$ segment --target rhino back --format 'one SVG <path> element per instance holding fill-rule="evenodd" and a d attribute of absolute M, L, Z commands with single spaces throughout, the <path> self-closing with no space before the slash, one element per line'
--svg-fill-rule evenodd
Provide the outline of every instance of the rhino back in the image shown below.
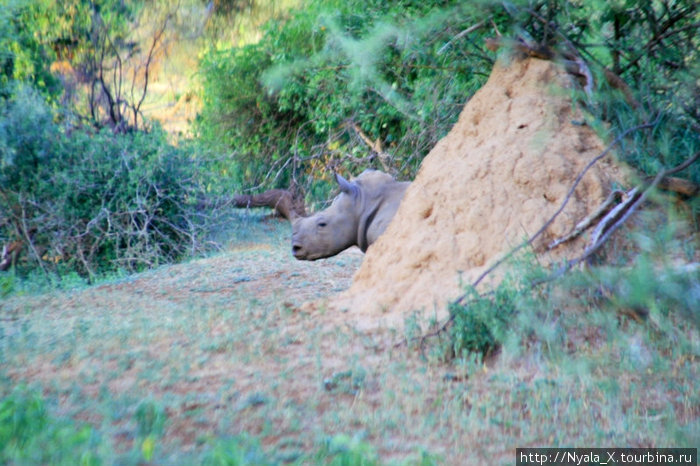
<path fill-rule="evenodd" d="M 385 231 L 393 218 L 402 200 L 406 190 L 410 184 L 409 182 L 397 182 L 392 179 L 390 183 L 385 183 L 368 201 L 363 214 L 365 218 L 360 224 L 360 231 L 358 231 L 358 245 L 364 252 Z"/>

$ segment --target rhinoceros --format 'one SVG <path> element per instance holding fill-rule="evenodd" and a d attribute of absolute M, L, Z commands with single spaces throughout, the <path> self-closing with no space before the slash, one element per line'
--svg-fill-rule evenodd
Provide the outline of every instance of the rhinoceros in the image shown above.
<path fill-rule="evenodd" d="M 350 182 L 338 174 L 334 175 L 341 191 L 329 207 L 309 217 L 298 217 L 292 220 L 292 252 L 295 258 L 301 260 L 315 260 L 333 256 L 350 247 L 356 245 L 364 252 L 385 230 L 395 214 L 407 188 L 411 183 L 397 181 L 391 176 L 383 172 L 374 170 L 365 170 L 362 174 Z"/>

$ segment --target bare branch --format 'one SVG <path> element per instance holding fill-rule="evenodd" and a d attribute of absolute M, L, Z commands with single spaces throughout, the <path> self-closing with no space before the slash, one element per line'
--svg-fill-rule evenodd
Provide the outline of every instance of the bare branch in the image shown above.
<path fill-rule="evenodd" d="M 489 17 L 477 23 L 462 31 L 456 35 L 446 43 L 437 51 L 437 55 L 442 55 L 445 51 L 451 44 L 465 36 L 473 32 L 483 26 L 492 19 Z"/>
<path fill-rule="evenodd" d="M 571 232 L 563 237 L 554 241 L 547 246 L 547 250 L 551 250 L 564 243 L 576 238 L 593 224 L 593 222 L 608 211 L 615 202 L 619 202 L 624 192 L 620 190 L 614 190 L 599 207 L 596 211 L 579 222 Z"/>
<path fill-rule="evenodd" d="M 627 209 L 605 232 L 600 238 L 593 242 L 586 250 L 582 256 L 573 261 L 571 267 L 588 259 L 602 246 L 617 229 L 624 224 L 629 217 L 641 206 L 651 192 L 658 186 L 661 181 L 665 177 L 683 170 L 697 161 L 700 157 L 700 151 L 696 153 L 680 165 L 664 171 L 661 171 L 647 187 L 643 191 L 637 198 Z"/>
<path fill-rule="evenodd" d="M 393 173 L 389 161 L 390 156 L 383 151 L 380 137 L 373 142 L 361 129 L 357 123 L 353 122 L 348 123 L 362 140 L 377 156 L 381 164 L 383 169 L 388 173 Z"/>
<path fill-rule="evenodd" d="M 144 67 L 145 67 L 144 74 L 144 82 L 143 91 L 139 100 L 133 107 L 134 121 L 134 127 L 138 129 L 138 114 L 147 94 L 149 79 L 149 73 L 151 64 L 157 45 L 160 43 L 167 26 L 170 19 L 170 14 L 163 21 L 160 28 L 157 30 L 152 39 L 151 44 Z"/>

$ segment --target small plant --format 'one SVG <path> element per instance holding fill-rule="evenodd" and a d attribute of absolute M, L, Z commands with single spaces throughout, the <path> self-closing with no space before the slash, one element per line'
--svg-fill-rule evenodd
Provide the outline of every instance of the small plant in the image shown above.
<path fill-rule="evenodd" d="M 478 352 L 485 356 L 495 351 L 502 342 L 509 325 L 517 311 L 514 299 L 517 292 L 506 284 L 502 284 L 495 291 L 492 296 L 482 297 L 475 292 L 470 293 L 464 304 L 455 302 L 450 304 L 449 310 L 453 325 L 449 329 L 454 355 L 460 355 L 464 352 Z"/>
<path fill-rule="evenodd" d="M 343 434 L 338 434 L 326 440 L 319 454 L 321 457 L 325 457 L 325 463 L 334 466 L 378 466 L 380 463 L 376 453 L 372 447 L 358 436 L 350 436 Z"/>
<path fill-rule="evenodd" d="M 0 298 L 4 297 L 12 293 L 15 289 L 16 284 L 15 283 L 16 279 L 13 270 L 8 272 L 0 272 Z"/>
<path fill-rule="evenodd" d="M 246 436 L 236 436 L 238 437 L 221 438 L 215 441 L 204 455 L 202 461 L 203 466 L 261 466 L 274 464 L 267 459 L 258 442 Z"/>
<path fill-rule="evenodd" d="M 99 435 L 88 425 L 78 425 L 71 421 L 53 418 L 48 414 L 44 401 L 37 392 L 21 387 L 14 390 L 12 394 L 0 403 L 0 464 L 18 464 L 97 465 L 101 463 L 98 453 L 101 443 Z"/>
<path fill-rule="evenodd" d="M 150 401 L 143 401 L 137 408 L 135 415 L 138 427 L 138 435 L 141 437 L 154 436 L 158 436 L 162 435 L 167 417 L 164 409 L 154 402 Z"/>

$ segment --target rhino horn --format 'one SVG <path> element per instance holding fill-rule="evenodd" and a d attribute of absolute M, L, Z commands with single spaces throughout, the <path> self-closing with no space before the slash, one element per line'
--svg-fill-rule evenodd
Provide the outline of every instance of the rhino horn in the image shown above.
<path fill-rule="evenodd" d="M 345 179 L 341 174 L 335 173 L 335 177 L 336 181 L 340 187 L 341 191 L 345 193 L 350 195 L 354 195 L 357 193 L 358 189 L 357 185 L 354 183 Z"/>

